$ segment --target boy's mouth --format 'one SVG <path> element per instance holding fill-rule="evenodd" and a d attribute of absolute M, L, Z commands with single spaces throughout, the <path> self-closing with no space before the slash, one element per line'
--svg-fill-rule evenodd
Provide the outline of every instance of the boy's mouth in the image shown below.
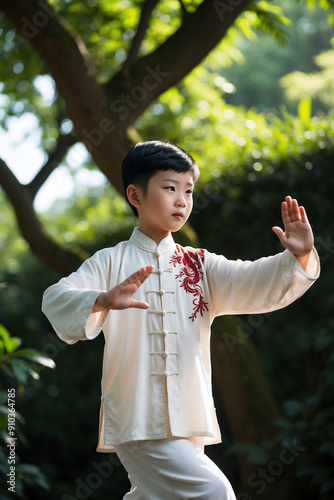
<path fill-rule="evenodd" d="M 184 214 L 181 212 L 176 213 L 172 214 L 174 218 L 178 219 L 176 220 L 181 220 L 183 218 Z"/>

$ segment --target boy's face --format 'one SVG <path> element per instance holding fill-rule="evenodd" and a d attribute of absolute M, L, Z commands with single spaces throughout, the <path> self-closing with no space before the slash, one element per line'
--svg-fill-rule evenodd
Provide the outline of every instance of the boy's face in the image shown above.
<path fill-rule="evenodd" d="M 193 195 L 194 181 L 192 171 L 182 173 L 171 170 L 159 171 L 149 180 L 147 190 L 144 196 L 140 187 L 136 186 L 138 205 L 135 205 L 138 211 L 139 217 L 139 229 L 154 240 L 157 244 L 166 236 L 171 232 L 178 231 L 187 220 L 191 212 L 193 204 Z"/>

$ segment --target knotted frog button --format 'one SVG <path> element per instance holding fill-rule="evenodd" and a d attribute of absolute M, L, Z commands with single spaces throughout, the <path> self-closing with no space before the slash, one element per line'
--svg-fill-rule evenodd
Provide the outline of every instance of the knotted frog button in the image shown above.
<path fill-rule="evenodd" d="M 168 331 L 164 329 L 163 328 L 162 333 L 165 337 L 166 336 L 168 335 Z"/>
<path fill-rule="evenodd" d="M 160 258 L 159 257 L 161 256 L 161 252 L 160 251 L 156 251 L 156 257 Z"/>

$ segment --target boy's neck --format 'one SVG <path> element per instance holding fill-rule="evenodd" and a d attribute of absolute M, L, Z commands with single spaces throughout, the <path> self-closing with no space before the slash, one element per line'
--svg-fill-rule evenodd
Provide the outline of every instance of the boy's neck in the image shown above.
<path fill-rule="evenodd" d="M 159 232 L 149 231 L 145 230 L 145 227 L 141 227 L 143 226 L 139 223 L 138 225 L 138 229 L 144 234 L 155 242 L 157 246 L 164 238 L 165 238 L 171 234 L 169 231 L 163 231 Z"/>

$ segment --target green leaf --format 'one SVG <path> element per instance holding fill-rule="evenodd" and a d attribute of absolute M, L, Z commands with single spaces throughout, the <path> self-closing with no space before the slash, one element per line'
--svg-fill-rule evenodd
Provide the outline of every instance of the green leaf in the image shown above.
<path fill-rule="evenodd" d="M 16 469 L 17 475 L 25 482 L 33 485 L 37 485 L 44 489 L 49 490 L 50 488 L 46 477 L 41 471 L 38 467 L 30 464 L 19 464 Z"/>
<path fill-rule="evenodd" d="M 13 372 L 17 378 L 19 382 L 20 383 L 25 384 L 27 380 L 28 376 L 30 376 L 36 380 L 39 379 L 39 375 L 37 371 L 33 369 L 29 363 L 28 362 L 21 359 L 14 358 L 12 359 L 11 360 L 11 368 Z"/>
<path fill-rule="evenodd" d="M 300 415 L 303 413 L 303 409 L 299 401 L 295 400 L 286 400 L 283 405 L 285 414 L 289 417 L 295 417 Z"/>
<path fill-rule="evenodd" d="M 7 329 L 2 325 L 0 325 L 0 336 L 2 340 L 5 350 L 10 353 L 11 352 L 15 351 L 21 344 L 21 339 L 17 337 L 11 337 L 11 336 Z"/>
<path fill-rule="evenodd" d="M 53 369 L 56 367 L 55 362 L 50 358 L 44 354 L 34 349 L 28 348 L 30 349 L 23 349 L 15 353 L 15 356 L 20 357 L 22 357 L 28 359 L 28 360 L 50 368 Z"/>
<path fill-rule="evenodd" d="M 8 410 L 6 406 L 0 406 L 0 414 L 4 414 L 6 415 L 8 414 Z"/>

